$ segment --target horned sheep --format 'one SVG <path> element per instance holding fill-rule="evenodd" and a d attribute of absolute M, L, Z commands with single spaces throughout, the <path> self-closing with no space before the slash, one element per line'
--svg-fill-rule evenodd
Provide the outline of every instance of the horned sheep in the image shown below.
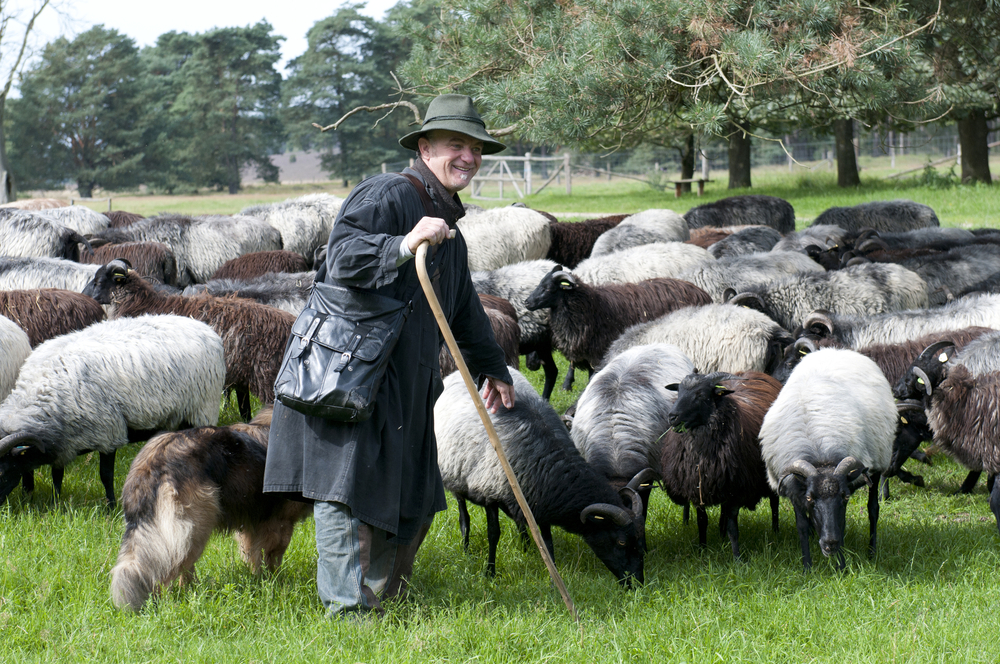
<path fill-rule="evenodd" d="M 822 273 L 824 269 L 805 254 L 796 252 L 781 252 L 773 251 L 768 253 L 727 257 L 711 261 L 680 272 L 677 278 L 690 282 L 709 293 L 713 300 L 718 303 L 725 302 L 725 292 L 730 289 L 740 292 L 750 285 L 758 283 L 767 283 L 785 277 L 807 273 Z"/>
<path fill-rule="evenodd" d="M 40 216 L 36 213 L 16 211 L 0 217 L 0 250 L 6 257 L 37 258 L 60 258 L 75 261 L 80 258 L 80 244 L 90 248 L 88 242 L 79 232 Z"/>
<path fill-rule="evenodd" d="M 860 231 L 868 227 L 877 231 L 897 232 L 932 226 L 941 226 L 933 209 L 928 206 L 904 199 L 897 199 L 890 201 L 875 201 L 856 205 L 852 207 L 833 207 L 826 210 L 816 218 L 813 225 L 836 225 L 848 231 Z"/>
<path fill-rule="evenodd" d="M 548 253 L 552 240 L 549 221 L 541 212 L 521 207 L 502 207 L 468 215 L 457 221 L 457 226 L 468 246 L 469 266 L 470 271 L 493 270 L 503 266 L 524 261 L 543 259 Z"/>
<path fill-rule="evenodd" d="M 712 203 L 704 204 L 690 209 L 683 215 L 691 229 L 709 226 L 720 227 L 743 225 L 762 225 L 771 227 L 783 234 L 795 231 L 795 212 L 791 204 L 781 198 L 762 195 L 741 195 L 724 198 Z"/>
<path fill-rule="evenodd" d="M 592 249 L 590 256 L 600 256 L 647 244 L 669 242 L 685 242 L 691 236 L 685 219 L 674 211 L 665 209 L 650 209 L 629 216 L 597 238 Z"/>

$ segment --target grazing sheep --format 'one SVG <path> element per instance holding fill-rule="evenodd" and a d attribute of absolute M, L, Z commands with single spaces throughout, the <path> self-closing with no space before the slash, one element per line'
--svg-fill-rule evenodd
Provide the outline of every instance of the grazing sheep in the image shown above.
<path fill-rule="evenodd" d="M 85 236 L 91 235 L 109 227 L 110 221 L 106 215 L 81 205 L 70 205 L 35 211 L 35 214 L 55 224 L 69 228 Z"/>
<path fill-rule="evenodd" d="M 890 201 L 877 201 L 859 204 L 852 207 L 833 207 L 826 210 L 815 219 L 812 225 L 836 225 L 848 231 L 859 231 L 868 228 L 881 232 L 898 232 L 940 225 L 939 220 L 931 207 L 905 199 L 898 199 Z"/>
<path fill-rule="evenodd" d="M 247 280 L 262 276 L 268 273 L 298 273 L 307 271 L 306 260 L 300 254 L 285 250 L 275 250 L 246 254 L 226 262 L 212 275 L 211 280 L 224 279 L 230 279 Z"/>
<path fill-rule="evenodd" d="M 518 325 L 516 310 L 509 302 L 500 298 L 485 294 L 479 295 L 485 313 L 490 321 L 496 342 L 503 349 L 506 365 L 519 369 L 519 347 L 520 331 Z M 449 375 L 458 369 L 446 343 L 442 343 L 439 355 L 440 372 L 442 377 Z"/>
<path fill-rule="evenodd" d="M 472 280 L 477 293 L 491 295 L 508 301 L 515 308 L 520 334 L 519 352 L 523 355 L 534 354 L 538 357 L 545 376 L 542 397 L 549 399 L 557 378 L 557 368 L 552 355 L 552 343 L 548 308 L 530 312 L 525 306 L 525 302 L 540 282 L 557 265 L 551 261 L 543 259 L 517 263 L 488 271 L 472 272 Z"/>
<path fill-rule="evenodd" d="M 578 222 L 550 222 L 550 229 L 552 238 L 548 253 L 545 258 L 554 263 L 561 264 L 571 269 L 590 256 L 597 238 L 602 234 L 618 225 L 627 215 L 614 215 L 606 217 L 585 220 Z"/>
<path fill-rule="evenodd" d="M 549 220 L 539 212 L 524 207 L 503 207 L 465 216 L 456 223 L 468 246 L 469 264 L 470 271 L 493 270 L 503 266 L 524 261 L 543 259 L 548 253 L 552 240 Z"/>
<path fill-rule="evenodd" d="M 101 321 L 105 318 L 104 309 L 93 298 L 73 291 L 54 289 L 32 289 L 0 291 L 0 314 L 15 322 L 28 336 L 32 348 L 51 338 L 79 330 Z"/>
<path fill-rule="evenodd" d="M 80 260 L 80 244 L 90 247 L 87 240 L 77 231 L 51 221 L 34 213 L 16 211 L 10 214 L 0 217 L 0 250 L 6 257 L 37 258 L 61 258 L 73 261 Z"/>
<path fill-rule="evenodd" d="M 825 249 L 843 244 L 847 231 L 835 225 L 819 225 L 815 224 L 800 231 L 787 233 L 772 249 L 773 252 L 786 252 L 790 251 L 805 252 L 807 247 L 813 244 Z"/>
<path fill-rule="evenodd" d="M 54 288 L 81 292 L 100 267 L 96 265 L 84 265 L 73 261 L 55 258 L 12 258 L 0 256 L 0 290 L 17 290 Z"/>
<path fill-rule="evenodd" d="M 641 499 L 631 486 L 617 491 L 579 455 L 559 417 L 549 403 L 540 397 L 519 371 L 511 370 L 516 397 L 515 406 L 490 416 L 508 459 L 550 553 L 554 552 L 551 531 L 553 524 L 582 537 L 623 586 L 643 582 L 644 536 L 645 517 Z M 489 575 L 495 574 L 496 548 L 500 537 L 499 514 L 500 509 L 518 524 L 523 524 L 525 520 L 461 376 L 456 373 L 444 379 L 444 391 L 435 403 L 434 416 L 439 466 L 444 485 L 458 500 L 463 541 L 467 546 L 469 522 L 466 501 L 482 506 L 486 512 L 489 550 L 487 568 Z"/>
<path fill-rule="evenodd" d="M 821 310 L 814 311 L 802 322 L 802 328 L 796 331 L 795 337 L 809 335 L 836 340 L 842 347 L 857 348 L 879 344 L 897 343 L 934 333 L 975 326 L 1000 329 L 1000 295 L 981 294 L 967 296 L 940 307 L 883 313 L 870 316 L 858 316 L 840 315 Z"/>
<path fill-rule="evenodd" d="M 23 364 L 14 390 L 0 405 L 0 501 L 4 500 L 25 474 L 42 465 L 51 464 L 55 493 L 60 492 L 64 466 L 80 454 L 94 450 L 100 453 L 100 475 L 109 505 L 115 505 L 113 478 L 115 450 L 129 443 L 146 440 L 159 430 L 182 428 L 216 423 L 219 415 L 219 400 L 224 381 L 225 365 L 221 338 L 203 323 L 179 316 L 145 316 L 133 319 L 106 321 L 50 340 L 37 347 Z"/>
<path fill-rule="evenodd" d="M 977 244 L 956 247 L 946 252 L 903 260 L 900 264 L 921 276 L 926 283 L 932 304 L 942 304 L 953 298 L 952 293 L 956 291 L 962 292 L 981 281 L 983 276 L 1000 271 L 1000 245 L 981 245 Z"/>
<path fill-rule="evenodd" d="M 193 282 L 203 283 L 228 260 L 253 252 L 282 249 L 280 231 L 253 217 L 238 216 L 234 217 L 218 216 L 192 217 L 173 214 L 165 214 L 144 219 L 124 228 L 110 228 L 92 236 L 91 243 L 95 246 L 133 242 L 161 242 L 167 245 L 176 256 L 178 272 L 178 286 L 184 287 Z"/>
<path fill-rule="evenodd" d="M 194 579 L 194 567 L 214 531 L 234 532 L 242 556 L 256 574 L 264 563 L 271 572 L 280 565 L 296 524 L 312 513 L 312 505 L 262 491 L 264 469 L 273 407 L 266 407 L 249 423 L 223 427 L 206 427 L 162 434 L 149 440 L 134 460 L 121 490 L 125 527 L 117 562 L 111 573 L 111 597 L 116 607 L 139 611 L 150 596 L 180 577 L 187 583 Z"/>
<path fill-rule="evenodd" d="M 622 487 L 646 469 L 652 469 L 658 474 L 660 470 L 661 436 L 669 427 L 668 416 L 676 396 L 664 386 L 677 382 L 694 370 L 694 365 L 675 345 L 653 344 L 632 348 L 617 356 L 592 377 L 576 404 L 571 433 L 574 444 L 587 463 L 608 480 L 613 486 Z M 651 484 L 637 491 L 647 507 Z"/>
<path fill-rule="evenodd" d="M 29 210 L 34 211 L 62 207 L 68 205 L 63 201 L 52 198 L 35 198 L 31 199 L 22 199 L 10 202 L 0 205 L 0 209 L 10 209 Z"/>
<path fill-rule="evenodd" d="M 831 272 L 806 273 L 770 282 L 751 285 L 732 297 L 731 304 L 751 307 L 767 315 L 787 329 L 793 329 L 814 311 L 820 309 L 851 315 L 871 315 L 886 312 L 928 307 L 928 285 L 914 272 L 896 264 L 862 264 Z"/>
<path fill-rule="evenodd" d="M 761 451 L 767 468 L 769 484 L 774 491 L 790 499 L 794 508 L 804 567 L 811 568 L 809 536 L 813 530 L 818 534 L 821 552 L 827 557 L 838 553 L 841 570 L 845 564 L 842 552 L 848 499 L 864 483 L 869 482 L 868 513 L 870 530 L 869 553 L 874 556 L 877 540 L 878 486 L 881 473 L 888 469 L 897 422 L 896 408 L 888 382 L 875 363 L 854 351 L 827 348 L 807 355 L 795 369 L 764 418 L 760 431 Z"/>
<path fill-rule="evenodd" d="M 189 286 L 183 290 L 183 295 L 190 296 L 205 294 L 220 297 L 232 295 L 251 300 L 285 311 L 297 316 L 305 307 L 314 281 L 315 271 L 294 273 L 268 273 L 256 278 L 247 280 L 223 279 L 213 279 L 206 283 Z"/>
<path fill-rule="evenodd" d="M 696 228 L 690 229 L 690 239 L 685 242 L 707 249 L 714 244 L 726 238 L 737 230 L 733 227 L 723 229 L 712 227 L 706 227 L 702 228 Z"/>
<path fill-rule="evenodd" d="M 673 279 L 652 279 L 632 284 L 590 285 L 557 265 L 540 283 L 524 304 L 528 310 L 549 308 L 553 346 L 561 351 L 570 362 L 593 373 L 593 368 L 599 365 L 611 343 L 627 328 L 634 324 L 651 320 L 681 307 L 711 303 L 708 294 L 689 283 Z"/>
<path fill-rule="evenodd" d="M 28 336 L 16 322 L 0 314 L 0 403 L 4 400 L 13 390 L 19 371 L 25 360 L 31 352 L 31 344 Z"/>
<path fill-rule="evenodd" d="M 758 311 L 728 304 L 708 304 L 682 308 L 646 323 L 640 323 L 626 329 L 610 346 L 603 360 L 604 366 L 629 349 L 647 344 L 671 344 L 677 346 L 703 373 L 724 372 L 732 373 L 755 372 L 771 373 L 782 359 L 785 349 L 793 340 L 790 334 L 773 320 Z"/>
<path fill-rule="evenodd" d="M 825 270 L 805 254 L 796 252 L 779 252 L 773 251 L 769 253 L 727 257 L 705 263 L 681 272 L 677 278 L 690 282 L 709 293 L 715 302 L 722 303 L 727 290 L 731 289 L 740 293 L 752 284 L 771 282 L 781 278 L 810 272 L 821 273 Z"/>
<path fill-rule="evenodd" d="M 677 278 L 684 272 L 715 262 L 707 251 L 695 245 L 682 242 L 668 242 L 647 244 L 600 256 L 591 257 L 577 265 L 573 273 L 588 284 L 619 284 L 634 283 L 655 278 Z"/>
<path fill-rule="evenodd" d="M 953 295 L 957 298 L 972 294 L 985 293 L 1000 293 L 1000 270 L 991 274 L 985 278 L 971 285 L 964 289 L 955 291 Z"/>
<path fill-rule="evenodd" d="M 724 198 L 717 201 L 692 208 L 683 215 L 691 229 L 709 226 L 720 227 L 743 225 L 760 225 L 772 227 L 783 234 L 795 231 L 795 212 L 791 204 L 781 198 L 762 195 L 742 195 Z"/>
<path fill-rule="evenodd" d="M 663 437 L 661 460 L 663 487 L 672 501 L 682 505 L 692 504 L 696 506 L 700 546 L 707 544 L 707 505 L 721 505 L 719 533 L 728 535 L 734 558 L 739 558 L 738 512 L 740 508 L 755 510 L 762 497 L 770 498 L 773 530 L 778 529 L 778 496 L 768 485 L 758 434 L 765 415 L 780 391 L 782 385 L 766 374 L 751 372 L 734 375 L 723 372 L 705 374 L 693 373 L 667 386 L 667 390 L 676 392 L 676 399 L 668 415 L 669 428 Z"/>
<path fill-rule="evenodd" d="M 737 256 L 768 252 L 783 238 L 780 233 L 772 228 L 764 226 L 753 226 L 731 234 L 706 248 L 710 254 L 717 259 L 729 256 Z"/>
<path fill-rule="evenodd" d="M 109 218 L 109 226 L 112 228 L 119 228 L 131 225 L 132 224 L 145 218 L 144 216 L 139 214 L 125 211 L 116 210 L 103 213 Z"/>
<path fill-rule="evenodd" d="M 684 242 L 689 239 L 690 234 L 686 221 L 676 212 L 666 209 L 649 209 L 629 216 L 597 238 L 590 256 L 599 256 L 646 244 L 670 242 Z"/>
<path fill-rule="evenodd" d="M 311 194 L 276 203 L 251 206 L 241 210 L 240 215 L 261 219 L 278 230 L 282 240 L 284 249 L 300 254 L 306 261 L 311 261 L 318 246 L 326 245 L 343 200 L 330 194 Z"/>
<path fill-rule="evenodd" d="M 251 413 L 250 394 L 256 395 L 265 403 L 274 403 L 274 383 L 295 318 L 292 314 L 248 300 L 207 296 L 187 297 L 159 293 L 121 261 L 114 261 L 101 268 L 83 293 L 110 307 L 109 318 L 131 317 L 146 314 L 174 314 L 186 316 L 208 323 L 223 339 L 226 365 L 225 388 L 235 390 L 240 413 L 248 421 Z"/>
<path fill-rule="evenodd" d="M 178 282 L 177 263 L 175 256 L 167 245 L 159 242 L 128 242 L 119 244 L 101 246 L 89 251 L 82 252 L 80 262 L 85 264 L 104 265 L 117 258 L 127 260 L 136 272 L 143 276 L 161 284 L 176 286 Z"/>

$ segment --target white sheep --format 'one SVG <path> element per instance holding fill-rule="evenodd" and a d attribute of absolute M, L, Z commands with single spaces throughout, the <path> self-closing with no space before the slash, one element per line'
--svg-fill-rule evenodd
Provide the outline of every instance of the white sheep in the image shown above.
<path fill-rule="evenodd" d="M 493 270 L 503 266 L 519 262 L 546 258 L 551 243 L 551 233 L 548 220 L 542 213 L 523 207 L 502 207 L 467 215 L 458 221 L 457 226 L 468 245 L 469 271 Z"/>

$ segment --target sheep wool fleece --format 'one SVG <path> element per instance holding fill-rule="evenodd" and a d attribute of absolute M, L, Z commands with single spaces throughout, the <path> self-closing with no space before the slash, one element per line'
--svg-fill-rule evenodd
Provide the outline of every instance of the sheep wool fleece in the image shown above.
<path fill-rule="evenodd" d="M 390 359 L 371 419 L 360 423 L 346 423 L 307 416 L 277 403 L 274 410 L 264 481 L 264 491 L 298 494 L 309 500 L 343 503 L 359 521 L 386 532 L 389 541 L 399 546 L 410 544 L 436 512 L 446 510 L 446 500 L 438 466 L 433 420 L 433 405 L 442 388 L 438 358 L 441 336 L 429 304 L 420 287 L 413 258 L 397 267 L 396 262 L 404 237 L 426 213 L 414 186 L 400 174 L 380 174 L 361 182 L 344 202 L 330 235 L 325 266 L 316 276 L 328 282 L 368 289 L 402 301 L 412 292 L 413 307 Z M 471 280 L 466 243 L 460 233 L 438 246 L 426 259 L 436 293 L 472 374 L 513 382 Z M 454 203 L 441 203 L 429 175 L 406 169 L 423 182 L 439 213 L 453 228 L 455 219 L 445 213 Z"/>

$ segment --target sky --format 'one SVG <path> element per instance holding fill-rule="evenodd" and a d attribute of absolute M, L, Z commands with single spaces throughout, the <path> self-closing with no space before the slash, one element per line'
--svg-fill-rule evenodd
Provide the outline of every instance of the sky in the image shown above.
<path fill-rule="evenodd" d="M 281 44 L 282 58 L 278 69 L 283 69 L 287 61 L 303 53 L 307 48 L 306 33 L 315 22 L 335 13 L 340 6 L 350 3 L 344 0 L 319 1 L 315 0 L 175 0 L 145 3 L 134 0 L 63 0 L 60 14 L 46 8 L 35 27 L 39 37 L 36 48 L 59 36 L 71 38 L 97 24 L 113 28 L 135 40 L 138 47 L 153 45 L 159 35 L 170 31 L 203 32 L 218 27 L 245 27 L 266 19 L 274 28 L 274 33 L 287 39 Z M 379 19 L 399 0 L 368 0 L 361 12 Z M 13 6 L 29 7 L 32 3 L 28 0 L 7 3 L 6 9 Z"/>

